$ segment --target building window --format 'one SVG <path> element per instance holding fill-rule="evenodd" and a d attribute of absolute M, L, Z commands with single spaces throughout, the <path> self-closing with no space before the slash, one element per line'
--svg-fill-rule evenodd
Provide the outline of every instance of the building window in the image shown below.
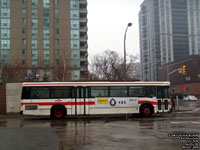
<path fill-rule="evenodd" d="M 25 34 L 26 33 L 26 29 L 24 28 L 22 28 L 22 34 Z"/>
<path fill-rule="evenodd" d="M 71 58 L 74 59 L 80 59 L 80 51 L 78 50 L 72 50 L 71 53 Z"/>
<path fill-rule="evenodd" d="M 37 9 L 32 9 L 32 17 L 37 17 L 38 11 Z"/>
<path fill-rule="evenodd" d="M 26 39 L 22 39 L 22 44 L 26 45 L 24 44 L 26 44 Z"/>
<path fill-rule="evenodd" d="M 37 6 L 38 4 L 38 0 L 32 0 L 32 6 Z"/>
<path fill-rule="evenodd" d="M 26 8 L 23 8 L 22 10 L 22 14 L 26 14 Z"/>
<path fill-rule="evenodd" d="M 43 11 L 43 16 L 45 17 L 49 17 L 49 9 L 48 8 L 44 8 Z"/>
<path fill-rule="evenodd" d="M 56 15 L 59 14 L 59 9 L 55 9 L 55 13 Z"/>
<path fill-rule="evenodd" d="M 59 29 L 56 29 L 56 34 L 59 34 Z"/>
<path fill-rule="evenodd" d="M 54 0 L 55 5 L 58 5 L 59 4 L 59 0 Z"/>
<path fill-rule="evenodd" d="M 10 40 L 0 40 L 0 48 L 3 49 L 9 49 L 10 47 Z"/>
<path fill-rule="evenodd" d="M 55 24 L 59 24 L 59 19 L 57 17 L 55 20 Z"/>
<path fill-rule="evenodd" d="M 25 65 L 26 64 L 26 60 L 22 60 L 22 65 Z"/>
<path fill-rule="evenodd" d="M 79 10 L 71 10 L 71 11 L 70 15 L 72 19 L 79 19 Z"/>
<path fill-rule="evenodd" d="M 49 34 L 49 29 L 44 29 L 43 32 L 43 37 L 45 38 L 49 38 L 50 32 Z"/>
<path fill-rule="evenodd" d="M 80 71 L 78 70 L 74 70 L 72 71 L 71 72 L 71 79 L 74 80 L 80 80 Z"/>
<path fill-rule="evenodd" d="M 1 0 L 1 5 L 0 3 L 1 7 L 9 7 L 10 1 L 5 0 Z"/>
<path fill-rule="evenodd" d="M 1 27 L 2 28 L 10 28 L 10 19 L 1 19 L 1 25 L 0 23 Z"/>
<path fill-rule="evenodd" d="M 59 49 L 56 49 L 55 52 L 56 55 L 60 54 L 59 53 Z"/>
<path fill-rule="evenodd" d="M 1 8 L 0 13 L 1 11 L 1 15 L 2 19 L 4 17 L 9 17 L 10 15 L 10 9 L 5 8 Z"/>
<path fill-rule="evenodd" d="M 44 60 L 43 62 L 45 66 L 49 66 L 49 60 Z"/>
<path fill-rule="evenodd" d="M 79 9 L 79 1 L 71 1 L 70 5 L 72 6 L 70 6 L 71 8 L 72 9 Z"/>
<path fill-rule="evenodd" d="M 2 39 L 9 38 L 10 38 L 10 30 L 6 29 L 1 29 L 1 37 Z"/>
<path fill-rule="evenodd" d="M 80 44 L 79 40 L 71 40 L 71 48 L 74 49 L 79 49 L 80 48 Z"/>
<path fill-rule="evenodd" d="M 59 61 L 60 60 L 56 59 L 56 65 L 59 65 Z"/>
<path fill-rule="evenodd" d="M 43 0 L 43 7 L 49 8 L 50 4 L 50 1 L 48 0 Z"/>
<path fill-rule="evenodd" d="M 26 2 L 26 0 L 22 0 L 22 3 L 25 4 Z"/>
<path fill-rule="evenodd" d="M 78 68 L 80 67 L 80 59 L 71 59 L 71 67 Z"/>
<path fill-rule="evenodd" d="M 78 29 L 80 25 L 79 22 L 79 20 L 71 20 L 71 28 L 74 29 Z"/>
<path fill-rule="evenodd" d="M 26 53 L 26 49 L 22 49 L 22 55 L 25 55 Z"/>
<path fill-rule="evenodd" d="M 71 38 L 74 39 L 79 39 L 80 35 L 80 34 L 79 30 L 71 30 Z"/>
<path fill-rule="evenodd" d="M 22 18 L 22 23 L 25 24 L 27 23 L 26 18 Z"/>
<path fill-rule="evenodd" d="M 48 19 L 43 19 L 43 27 L 45 27 L 49 28 L 50 24 L 50 20 Z"/>
<path fill-rule="evenodd" d="M 37 60 L 32 60 L 32 66 L 37 66 Z"/>
<path fill-rule="evenodd" d="M 43 47 L 45 48 L 49 48 L 50 46 L 50 41 L 48 40 L 43 40 Z"/>
<path fill-rule="evenodd" d="M 58 44 L 59 46 L 59 39 L 57 39 L 55 41 L 57 46 Z"/>
<path fill-rule="evenodd" d="M 32 49 L 37 49 L 38 40 L 37 42 L 37 40 L 33 40 L 31 41 L 32 47 Z"/>

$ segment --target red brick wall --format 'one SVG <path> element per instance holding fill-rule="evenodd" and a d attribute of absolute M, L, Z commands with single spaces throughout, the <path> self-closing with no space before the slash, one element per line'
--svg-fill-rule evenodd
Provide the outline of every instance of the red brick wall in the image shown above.
<path fill-rule="evenodd" d="M 172 91 L 172 89 L 175 89 L 174 93 L 182 93 L 184 95 L 194 95 L 198 97 L 199 100 L 200 98 L 200 83 L 189 83 L 191 84 L 176 85 L 174 85 L 170 86 L 170 90 Z"/>
<path fill-rule="evenodd" d="M 0 114 L 6 114 L 6 84 L 0 83 Z"/>

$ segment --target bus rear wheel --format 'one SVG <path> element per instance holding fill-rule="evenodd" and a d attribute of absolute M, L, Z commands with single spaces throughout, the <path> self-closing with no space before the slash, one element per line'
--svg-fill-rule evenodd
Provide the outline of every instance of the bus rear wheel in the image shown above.
<path fill-rule="evenodd" d="M 150 117 L 151 116 L 153 112 L 151 107 L 147 105 L 144 106 L 143 105 L 140 111 L 140 115 L 143 117 Z"/>
<path fill-rule="evenodd" d="M 66 109 L 64 107 L 60 106 L 56 106 L 52 108 L 51 113 L 51 117 L 55 119 L 60 119 L 64 118 L 64 117 L 66 114 Z"/>

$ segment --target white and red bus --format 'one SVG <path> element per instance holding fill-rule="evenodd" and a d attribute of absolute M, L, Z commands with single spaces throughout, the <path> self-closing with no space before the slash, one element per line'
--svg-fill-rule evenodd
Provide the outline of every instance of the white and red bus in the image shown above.
<path fill-rule="evenodd" d="M 49 115 L 55 118 L 62 118 L 67 115 L 85 115 L 118 114 L 133 114 L 138 113 L 146 117 L 150 117 L 153 113 L 164 112 L 170 112 L 171 106 L 171 101 L 169 97 L 168 91 L 170 84 L 169 82 L 33 82 L 31 83 L 27 82 L 23 84 L 21 103 L 21 110 L 22 114 L 27 115 Z"/>

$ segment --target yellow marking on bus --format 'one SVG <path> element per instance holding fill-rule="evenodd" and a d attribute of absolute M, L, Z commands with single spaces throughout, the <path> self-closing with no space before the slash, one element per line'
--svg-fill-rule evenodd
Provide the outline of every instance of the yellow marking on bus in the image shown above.
<path fill-rule="evenodd" d="M 108 104 L 108 98 L 97 98 L 97 102 L 100 104 Z"/>

